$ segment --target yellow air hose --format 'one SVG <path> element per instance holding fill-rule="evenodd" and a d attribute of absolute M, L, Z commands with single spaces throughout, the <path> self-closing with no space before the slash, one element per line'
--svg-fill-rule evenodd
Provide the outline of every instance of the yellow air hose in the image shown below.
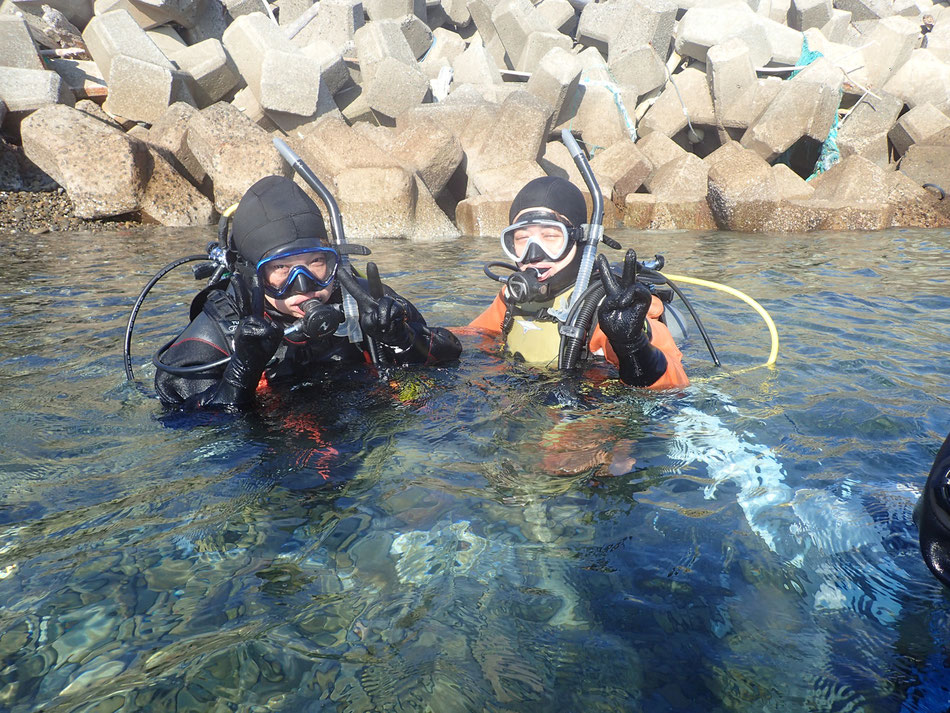
<path fill-rule="evenodd" d="M 771 339 L 771 348 L 768 359 L 762 366 L 770 366 L 776 362 L 778 351 L 778 334 L 773 320 L 763 307 L 752 298 L 739 290 L 723 284 L 698 278 L 662 273 L 673 281 L 707 287 L 727 293 L 739 298 L 752 307 L 764 320 L 769 330 Z"/>

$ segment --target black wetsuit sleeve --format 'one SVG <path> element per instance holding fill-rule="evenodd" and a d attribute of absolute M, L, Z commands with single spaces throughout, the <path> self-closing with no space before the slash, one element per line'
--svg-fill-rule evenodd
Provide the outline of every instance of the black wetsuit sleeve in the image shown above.
<path fill-rule="evenodd" d="M 388 286 L 384 286 L 385 292 L 403 305 L 408 315 L 407 325 L 411 334 L 407 344 L 400 347 L 380 346 L 390 354 L 392 361 L 398 364 L 411 364 L 438 365 L 457 360 L 461 354 L 462 346 L 457 337 L 446 328 L 428 326 L 424 318 L 415 306 L 405 298 L 399 295 Z"/>
<path fill-rule="evenodd" d="M 231 348 L 221 326 L 204 313 L 200 313 L 161 356 L 161 362 L 173 367 L 188 367 L 217 362 L 231 355 Z M 207 369 L 191 374 L 173 374 L 157 368 L 155 378 L 155 389 L 162 403 L 167 406 L 178 406 L 201 403 L 206 396 L 216 390 L 223 376 L 226 364 L 211 369 Z"/>
<path fill-rule="evenodd" d="M 950 587 L 950 496 L 950 438 L 949 434 L 937 454 L 923 491 L 914 512 L 914 518 L 918 526 L 920 547 L 923 558 L 930 570 L 945 586 Z"/>

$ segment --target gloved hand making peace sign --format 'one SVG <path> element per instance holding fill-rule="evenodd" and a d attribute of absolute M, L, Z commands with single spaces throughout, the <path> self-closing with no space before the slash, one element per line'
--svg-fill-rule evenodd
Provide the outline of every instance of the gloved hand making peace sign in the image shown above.
<path fill-rule="evenodd" d="M 620 376 L 625 383 L 635 386 L 648 386 L 657 381 L 667 369 L 666 358 L 660 350 L 651 345 L 646 318 L 653 297 L 647 285 L 637 280 L 638 265 L 635 251 L 630 248 L 625 255 L 623 273 L 619 282 L 612 272 L 605 256 L 601 253 L 597 258 L 597 266 L 606 294 L 599 308 L 598 323 L 618 357 Z"/>
<path fill-rule="evenodd" d="M 410 323 L 410 315 L 405 305 L 398 299 L 385 293 L 375 263 L 367 263 L 367 278 L 371 293 L 366 292 L 355 278 L 345 270 L 340 270 L 337 276 L 343 286 L 355 299 L 359 307 L 360 325 L 367 336 L 383 344 L 405 350 L 410 349 L 419 335 Z"/>

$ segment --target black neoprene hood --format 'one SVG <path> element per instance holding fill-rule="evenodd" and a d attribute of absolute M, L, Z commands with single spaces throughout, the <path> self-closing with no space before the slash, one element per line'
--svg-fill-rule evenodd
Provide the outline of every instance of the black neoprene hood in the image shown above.
<path fill-rule="evenodd" d="M 514 223 L 516 215 L 528 207 L 545 207 L 566 217 L 574 228 L 587 223 L 587 206 L 583 194 L 574 184 L 564 178 L 548 176 L 534 179 L 526 184 L 514 198 L 509 213 L 509 223 Z"/>
<path fill-rule="evenodd" d="M 251 265 L 255 265 L 265 256 L 278 250 L 312 247 L 328 243 L 326 227 L 321 213 L 315 202 L 291 179 L 280 176 L 267 176 L 251 186 L 242 198 L 232 217 L 233 241 L 240 255 Z"/>

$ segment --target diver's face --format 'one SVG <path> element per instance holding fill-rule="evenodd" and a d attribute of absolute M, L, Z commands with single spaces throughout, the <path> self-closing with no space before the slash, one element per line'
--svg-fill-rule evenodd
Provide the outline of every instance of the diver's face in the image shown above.
<path fill-rule="evenodd" d="M 544 251 L 554 253 L 563 242 L 563 233 L 543 225 L 529 225 L 518 229 L 514 236 L 514 248 L 516 254 L 523 254 L 527 243 L 533 238 L 538 242 L 550 248 Z M 558 260 L 545 259 L 529 263 L 518 263 L 519 270 L 523 271 L 529 268 L 535 269 L 538 273 L 538 280 L 543 281 L 549 279 L 567 267 L 575 257 L 577 249 L 576 243 Z M 522 210 L 515 218 L 515 223 L 522 216 L 532 211 L 551 210 L 546 208 L 532 207 Z M 567 222 L 563 216 L 557 215 L 560 220 Z"/>
<path fill-rule="evenodd" d="M 322 281 L 330 275 L 332 268 L 325 253 L 316 252 L 288 256 L 275 259 L 262 266 L 262 276 L 267 285 L 275 290 L 280 290 L 286 283 L 288 277 L 295 266 L 304 267 L 318 279 Z M 327 286 L 319 290 L 286 295 L 285 297 L 273 297 L 265 291 L 265 298 L 275 309 L 284 314 L 299 318 L 305 315 L 301 305 L 310 300 L 316 299 L 323 303 L 328 301 L 335 284 L 331 281 Z"/>

